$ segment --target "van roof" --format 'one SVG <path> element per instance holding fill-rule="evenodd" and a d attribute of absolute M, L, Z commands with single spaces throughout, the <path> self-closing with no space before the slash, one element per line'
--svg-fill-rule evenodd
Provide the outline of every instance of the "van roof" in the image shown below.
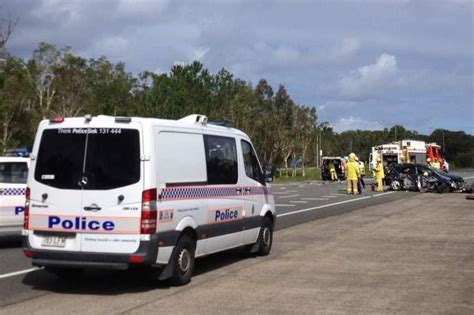
<path fill-rule="evenodd" d="M 130 122 L 139 122 L 145 125 L 153 125 L 173 127 L 198 128 L 202 128 L 209 131 L 222 131 L 238 134 L 247 138 L 249 137 L 242 131 L 234 128 L 213 124 L 207 122 L 207 117 L 204 115 L 192 114 L 177 120 L 155 118 L 133 117 L 125 117 L 104 115 L 80 117 L 72 117 L 64 118 L 63 122 L 52 123 L 52 126 L 56 126 L 69 123 L 79 124 L 88 119 L 95 122 L 99 121 L 108 122 L 115 122 L 116 118 L 130 118 Z M 51 120 L 43 120 L 42 124 L 48 124 Z M 122 125 L 124 122 L 121 122 Z"/>

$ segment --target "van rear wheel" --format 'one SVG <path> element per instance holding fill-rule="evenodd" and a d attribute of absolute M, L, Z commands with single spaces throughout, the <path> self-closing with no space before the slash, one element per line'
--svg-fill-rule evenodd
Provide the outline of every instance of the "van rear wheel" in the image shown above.
<path fill-rule="evenodd" d="M 273 224 L 270 218 L 266 216 L 263 219 L 258 238 L 258 249 L 257 254 L 260 256 L 265 256 L 269 254 L 270 253 L 273 241 Z"/>
<path fill-rule="evenodd" d="M 185 234 L 180 237 L 175 248 L 174 255 L 172 260 L 173 266 L 173 273 L 171 279 L 170 278 L 172 284 L 178 286 L 184 285 L 190 282 L 194 270 L 195 258 L 195 241 L 189 236 Z"/>

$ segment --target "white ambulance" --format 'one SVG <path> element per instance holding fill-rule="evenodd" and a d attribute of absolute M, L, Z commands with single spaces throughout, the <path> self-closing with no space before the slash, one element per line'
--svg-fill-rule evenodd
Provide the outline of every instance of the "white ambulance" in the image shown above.
<path fill-rule="evenodd" d="M 15 234 L 20 235 L 22 230 L 24 210 L 26 185 L 29 162 L 29 158 L 21 157 L 0 157 L 0 236 L 5 235 L 11 235 Z"/>
<path fill-rule="evenodd" d="M 271 249 L 276 216 L 273 196 L 262 171 L 259 161 L 249 138 L 246 134 L 236 129 L 208 124 L 206 115 L 191 115 L 178 120 L 102 116 L 45 120 L 39 125 L 31 157 L 31 170 L 28 180 L 24 227 L 24 254 L 32 259 L 32 263 L 62 276 L 70 275 L 86 268 L 125 269 L 136 267 L 156 267 L 150 270 L 160 270 L 159 279 L 171 278 L 173 284 L 180 285 L 189 282 L 193 272 L 195 258 L 225 250 L 246 245 L 252 253 L 267 255 Z"/>

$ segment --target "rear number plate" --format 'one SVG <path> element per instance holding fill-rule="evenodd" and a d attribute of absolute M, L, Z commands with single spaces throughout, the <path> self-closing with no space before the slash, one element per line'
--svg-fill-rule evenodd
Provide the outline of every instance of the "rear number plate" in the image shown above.
<path fill-rule="evenodd" d="M 42 240 L 42 246 L 47 247 L 53 247 L 64 248 L 66 243 L 66 236 L 44 236 Z"/>

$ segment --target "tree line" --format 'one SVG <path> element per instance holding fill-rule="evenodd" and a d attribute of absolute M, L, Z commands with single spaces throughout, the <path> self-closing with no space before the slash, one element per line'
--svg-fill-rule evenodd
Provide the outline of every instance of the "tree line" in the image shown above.
<path fill-rule="evenodd" d="M 0 149 L 31 145 L 39 121 L 46 118 L 79 116 L 87 114 L 98 115 L 133 116 L 177 119 L 193 113 L 205 114 L 212 120 L 229 120 L 233 126 L 246 132 L 252 139 L 262 161 L 288 170 L 297 165 L 303 167 L 316 164 L 317 147 L 323 151 L 323 155 L 346 155 L 350 152 L 355 152 L 366 161 L 371 146 L 405 138 L 418 139 L 440 143 L 444 138 L 447 160 L 461 166 L 474 166 L 474 137 L 463 132 L 454 132 L 438 129 L 428 136 L 397 126 L 380 131 L 365 131 L 359 130 L 336 133 L 327 122 L 319 122 L 315 107 L 298 104 L 292 99 L 284 85 L 280 85 L 275 89 L 263 78 L 255 85 L 238 78 L 224 68 L 213 74 L 199 62 L 173 65 L 169 73 L 156 73 L 145 71 L 135 75 L 126 71 L 124 62 L 114 63 L 103 57 L 96 59 L 86 59 L 72 53 L 69 47 L 59 49 L 52 44 L 41 43 L 28 60 L 6 55 L 0 61 Z"/>

